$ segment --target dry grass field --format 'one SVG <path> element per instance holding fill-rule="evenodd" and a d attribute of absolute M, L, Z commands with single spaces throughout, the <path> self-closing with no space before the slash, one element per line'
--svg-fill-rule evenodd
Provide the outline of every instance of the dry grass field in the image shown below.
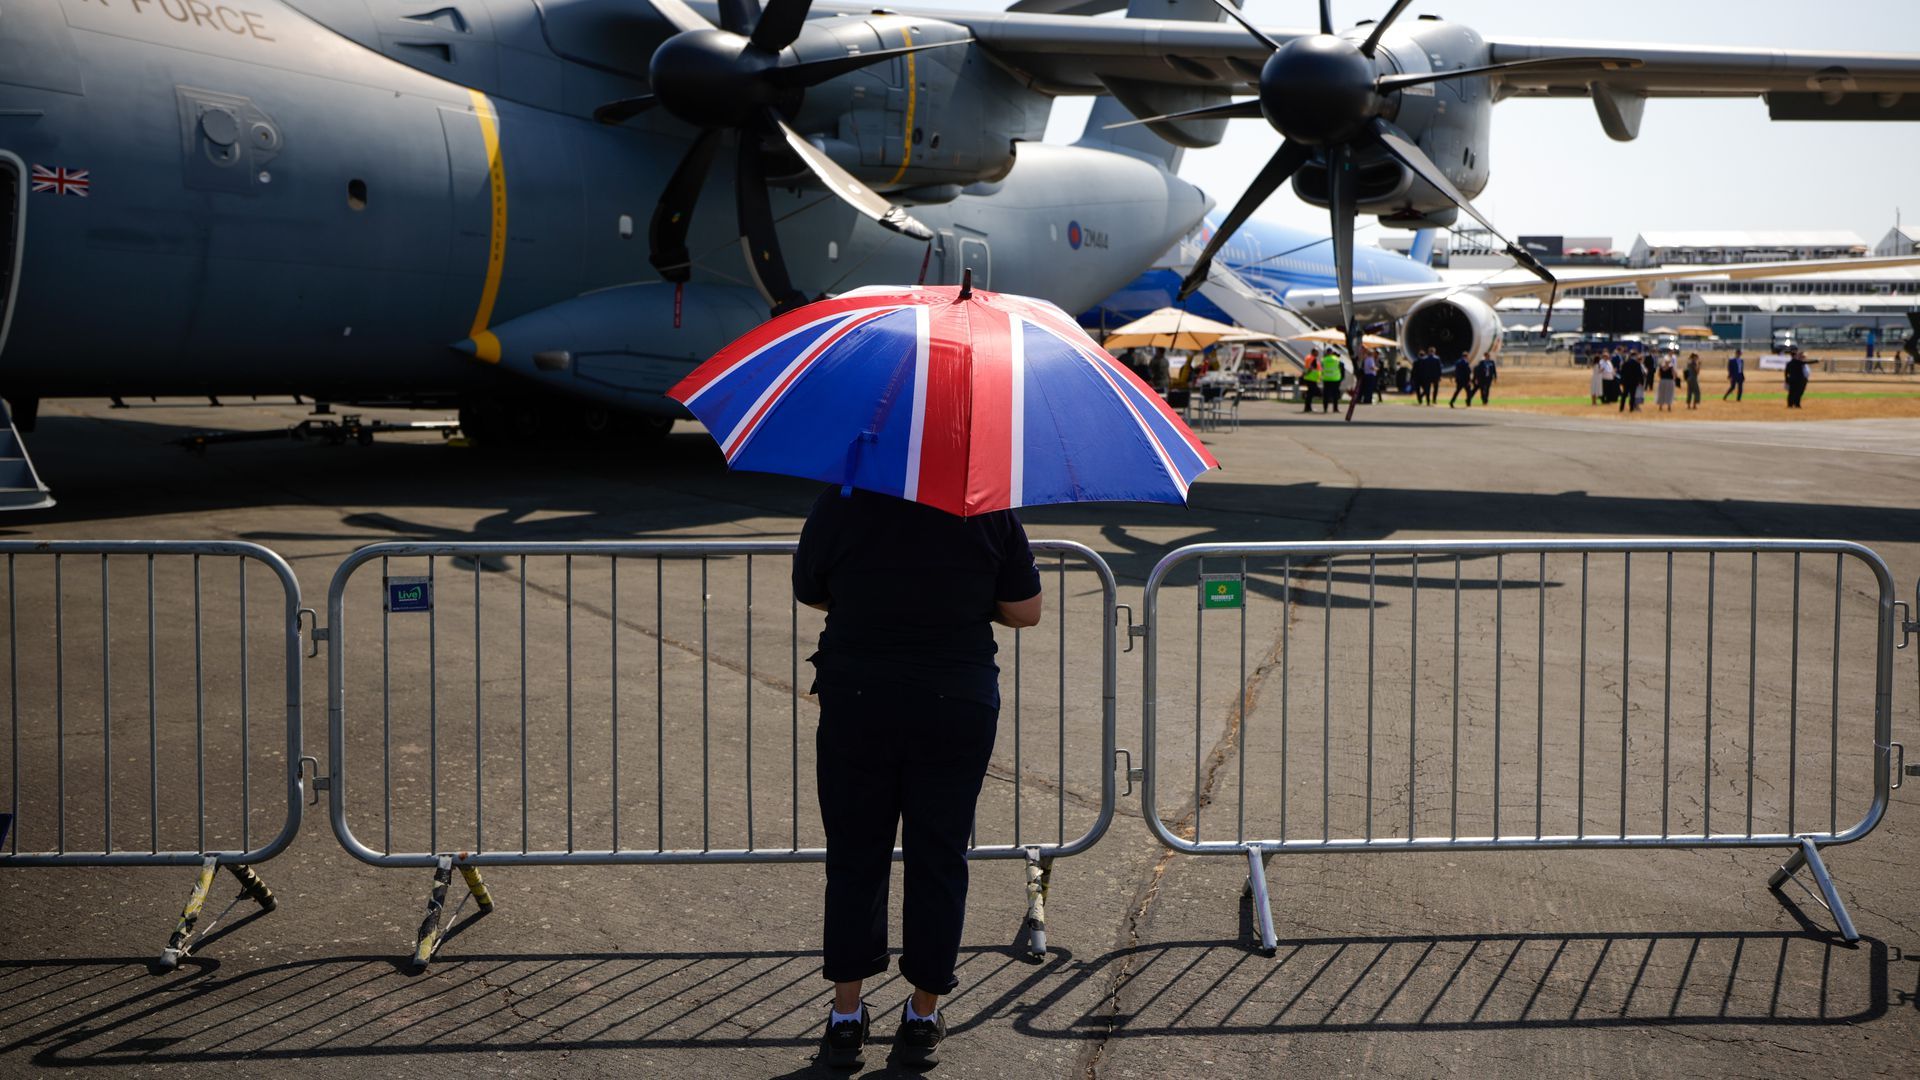
<path fill-rule="evenodd" d="M 1650 391 L 1641 412 L 1633 418 L 1663 421 L 1706 420 L 1793 420 L 1920 417 L 1920 375 L 1828 373 L 1816 367 L 1801 409 L 1787 410 L 1783 375 L 1779 372 L 1754 370 L 1750 361 L 1744 402 L 1720 400 L 1727 387 L 1724 353 L 1703 354 L 1703 402 L 1697 410 L 1686 410 L 1684 384 L 1676 389 L 1676 401 L 1672 413 L 1656 411 Z M 1491 404 L 1496 408 L 1562 415 L 1595 415 L 1618 412 L 1616 405 L 1591 404 L 1588 369 L 1567 367 L 1563 353 L 1540 356 L 1503 357 Z M 1442 396 L 1453 391 L 1449 381 Z"/>

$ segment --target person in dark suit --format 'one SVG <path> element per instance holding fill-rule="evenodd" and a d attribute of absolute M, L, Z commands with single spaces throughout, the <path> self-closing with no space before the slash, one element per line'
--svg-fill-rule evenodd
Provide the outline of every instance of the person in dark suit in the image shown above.
<path fill-rule="evenodd" d="M 1808 365 L 1800 349 L 1795 349 L 1788 360 L 1785 370 L 1785 381 L 1787 393 L 1787 408 L 1801 408 L 1803 395 L 1810 380 Z"/>
<path fill-rule="evenodd" d="M 1452 409 L 1463 392 L 1467 396 L 1467 407 L 1471 407 L 1474 392 L 1473 385 L 1473 368 L 1466 356 L 1463 352 L 1454 362 L 1452 370 L 1454 382 L 1454 390 L 1448 405 Z"/>
<path fill-rule="evenodd" d="M 1618 411 L 1639 411 L 1643 398 L 1642 388 L 1646 373 L 1637 355 L 1628 352 L 1621 360 L 1619 371 L 1619 400 Z"/>

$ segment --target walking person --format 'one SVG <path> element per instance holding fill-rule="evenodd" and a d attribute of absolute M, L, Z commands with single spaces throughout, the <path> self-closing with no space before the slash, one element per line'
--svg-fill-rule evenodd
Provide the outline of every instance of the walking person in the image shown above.
<path fill-rule="evenodd" d="M 1590 377 L 1590 404 L 1601 404 L 1603 396 L 1610 401 L 1612 394 L 1610 385 L 1615 378 L 1614 367 L 1605 354 L 1595 354 L 1592 359 Z"/>
<path fill-rule="evenodd" d="M 1312 413 L 1315 399 L 1322 379 L 1323 367 L 1319 349 L 1315 346 L 1309 352 L 1304 362 L 1301 380 L 1301 394 L 1305 413 Z"/>
<path fill-rule="evenodd" d="M 1745 365 L 1741 349 L 1737 348 L 1727 362 L 1728 387 L 1723 396 L 1723 402 L 1730 396 L 1737 402 L 1743 401 L 1745 376 L 1744 369 Z"/>
<path fill-rule="evenodd" d="M 815 500 L 793 559 L 793 595 L 828 614 L 812 663 L 820 706 L 816 774 L 826 842 L 823 976 L 835 985 L 821 1056 L 834 1068 L 859 1067 L 872 1022 L 861 984 L 888 968 L 888 891 L 896 829 L 900 832 L 905 864 L 901 974 L 911 986 L 890 1058 L 895 1064 L 933 1066 L 946 1031 L 938 999 L 953 990 L 968 885 L 966 850 L 979 794 L 993 747 L 1000 701 L 992 623 L 1018 628 L 1038 624 L 1042 607 L 1041 582 L 1023 526 L 1011 509 L 965 517 L 890 496 L 835 485 Z"/>
<path fill-rule="evenodd" d="M 1379 361 L 1375 351 L 1370 349 L 1364 352 L 1362 359 L 1359 392 L 1360 396 L 1359 400 L 1360 404 L 1372 404 L 1378 391 L 1379 375 Z"/>
<path fill-rule="evenodd" d="M 1686 405 L 1689 410 L 1694 410 L 1699 407 L 1701 399 L 1701 367 L 1699 353 L 1690 353 L 1684 374 L 1686 387 Z"/>
<path fill-rule="evenodd" d="M 1785 379 L 1788 408 L 1801 408 L 1803 395 L 1810 380 L 1808 365 L 1801 350 L 1796 348 L 1788 360 L 1785 371 Z"/>
<path fill-rule="evenodd" d="M 1473 397 L 1472 378 L 1472 368 L 1464 352 L 1455 361 L 1453 366 L 1454 390 L 1449 402 L 1449 408 L 1455 407 L 1455 403 L 1463 392 L 1467 395 L 1467 407 L 1471 407 Z"/>
<path fill-rule="evenodd" d="M 1641 385 L 1645 373 L 1638 358 L 1632 354 L 1627 354 L 1622 358 L 1619 369 L 1619 398 L 1618 411 L 1639 412 L 1642 399 Z"/>
<path fill-rule="evenodd" d="M 1658 364 L 1656 390 L 1656 411 L 1671 412 L 1673 408 L 1678 373 L 1673 358 L 1664 354 Z"/>
<path fill-rule="evenodd" d="M 1483 405 L 1489 404 L 1489 396 L 1492 385 L 1498 376 L 1495 362 L 1491 354 L 1481 358 L 1474 368 L 1474 387 L 1478 392 Z"/>

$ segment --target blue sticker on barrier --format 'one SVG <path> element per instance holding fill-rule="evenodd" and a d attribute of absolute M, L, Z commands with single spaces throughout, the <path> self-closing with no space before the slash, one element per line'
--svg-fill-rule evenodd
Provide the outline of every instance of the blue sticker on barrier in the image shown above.
<path fill-rule="evenodd" d="M 432 610 L 432 579 L 424 577 L 391 577 L 386 579 L 386 611 L 390 613 L 427 612 Z"/>

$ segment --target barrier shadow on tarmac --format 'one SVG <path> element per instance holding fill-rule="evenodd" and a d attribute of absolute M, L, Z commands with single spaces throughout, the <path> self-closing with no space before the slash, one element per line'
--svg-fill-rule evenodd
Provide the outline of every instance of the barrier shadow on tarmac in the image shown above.
<path fill-rule="evenodd" d="M 1082 961 L 1066 950 L 1035 966 L 1005 947 L 968 947 L 961 956 L 962 989 L 947 1005 L 956 1035 L 998 1027 L 1019 1037 L 1061 1040 L 1293 1033 L 1437 1032 L 1724 1025 L 1795 1028 L 1855 1025 L 1883 1017 L 1889 1007 L 1889 946 L 1871 937 L 1852 948 L 1822 933 L 1783 932 L 1528 933 L 1316 936 L 1283 939 L 1272 958 L 1220 940 L 1143 943 Z M 642 1049 L 794 1049 L 798 1067 L 816 1041 L 823 999 L 816 951 L 745 951 L 468 954 L 439 959 L 427 977 L 405 978 L 395 956 L 323 956 L 228 973 L 238 962 L 192 957 L 174 977 L 153 978 L 144 958 L 0 961 L 0 1058 L 58 1067 L 378 1058 L 398 1055 Z M 897 1007 L 907 988 L 892 972 L 868 993 L 878 1015 Z"/>

